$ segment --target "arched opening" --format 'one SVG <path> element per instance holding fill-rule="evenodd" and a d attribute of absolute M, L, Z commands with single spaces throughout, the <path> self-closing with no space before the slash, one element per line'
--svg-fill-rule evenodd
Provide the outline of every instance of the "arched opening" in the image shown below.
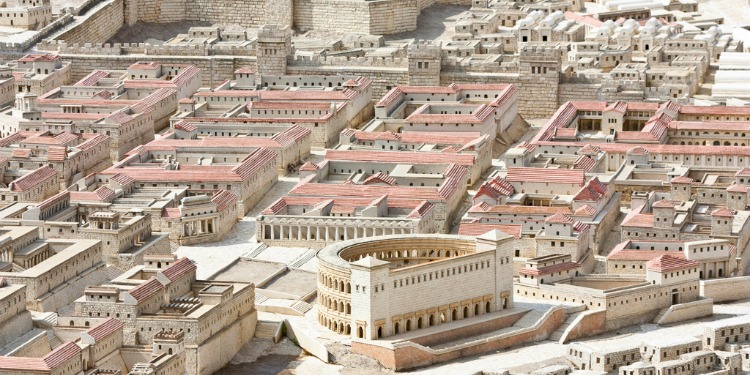
<path fill-rule="evenodd" d="M 169 348 L 168 350 L 168 354 L 171 355 L 173 354 L 173 348 Z"/>
<path fill-rule="evenodd" d="M 411 319 L 408 319 L 406 322 L 406 332 L 410 332 L 412 330 Z"/>
<path fill-rule="evenodd" d="M 428 321 L 428 327 L 433 326 L 434 324 L 434 314 L 433 314 L 429 316 Z"/>
<path fill-rule="evenodd" d="M 486 303 L 485 309 L 485 313 L 487 313 L 491 312 L 491 304 L 488 300 Z"/>
<path fill-rule="evenodd" d="M 350 335 L 351 333 L 351 327 L 348 323 L 345 328 L 345 334 Z M 361 330 L 361 327 L 360 328 Z"/>
<path fill-rule="evenodd" d="M 678 288 L 677 290 L 676 288 L 672 290 L 672 305 L 680 304 L 679 303 L 679 295 Z"/>
<path fill-rule="evenodd" d="M 419 317 L 417 321 L 417 329 L 422 329 L 423 327 L 423 321 L 422 317 Z"/>
<path fill-rule="evenodd" d="M 69 324 L 72 328 L 74 326 L 74 322 L 72 319 L 69 323 Z"/>
<path fill-rule="evenodd" d="M 723 277 L 724 275 L 723 269 L 719 269 L 718 272 L 718 277 Z"/>
<path fill-rule="evenodd" d="M 714 141 L 713 144 L 715 146 L 719 146 L 721 145 L 720 141 Z"/>
<path fill-rule="evenodd" d="M 705 278 L 704 277 L 703 271 L 700 271 L 699 274 L 699 278 L 701 279 Z"/>
<path fill-rule="evenodd" d="M 708 273 L 708 277 L 709 279 L 713 278 L 713 270 L 709 270 Z"/>
<path fill-rule="evenodd" d="M 89 327 L 90 325 L 90 324 L 87 320 L 84 324 L 85 327 Z"/>
<path fill-rule="evenodd" d="M 398 322 L 397 321 L 394 325 L 394 334 L 396 334 L 400 333 L 400 323 Z"/>
<path fill-rule="evenodd" d="M 364 338 L 364 331 L 362 326 L 358 327 L 358 331 L 357 336 L 359 338 Z M 380 327 L 378 330 L 378 337 L 380 337 Z"/>
<path fill-rule="evenodd" d="M 469 315 L 469 310 L 468 306 L 464 306 L 463 310 L 462 319 L 464 319 L 468 317 Z"/>
<path fill-rule="evenodd" d="M 474 316 L 475 316 L 479 315 L 480 311 L 479 313 L 479 304 L 475 304 L 474 307 Z"/>
<path fill-rule="evenodd" d="M 451 320 L 453 321 L 458 320 L 458 314 L 457 309 L 453 309 L 452 311 Z"/>
<path fill-rule="evenodd" d="M 446 317 L 444 313 L 441 313 L 440 316 L 440 320 L 441 324 L 446 322 Z"/>
<path fill-rule="evenodd" d="M 378 327 L 377 330 L 377 338 L 382 338 L 382 327 Z"/>

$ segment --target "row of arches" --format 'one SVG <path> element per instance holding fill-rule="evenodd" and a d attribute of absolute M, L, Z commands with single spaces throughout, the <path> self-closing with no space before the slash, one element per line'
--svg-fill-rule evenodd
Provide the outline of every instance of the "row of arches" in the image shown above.
<path fill-rule="evenodd" d="M 347 257 L 347 261 L 352 262 L 370 256 L 382 260 L 393 260 L 415 258 L 432 258 L 441 259 L 462 256 L 468 254 L 468 251 L 456 249 L 423 249 L 421 250 L 413 249 L 410 250 L 375 251 L 359 253 L 353 256 Z"/>
<path fill-rule="evenodd" d="M 341 300 L 334 298 L 327 295 L 322 295 L 320 303 L 321 306 L 331 311 L 336 312 L 347 314 L 351 314 L 351 303 L 348 301 Z"/>
<path fill-rule="evenodd" d="M 331 276 L 327 274 L 321 272 L 319 275 L 319 284 L 329 289 L 340 292 L 345 293 L 351 293 L 351 283 L 347 280 L 337 277 Z"/>

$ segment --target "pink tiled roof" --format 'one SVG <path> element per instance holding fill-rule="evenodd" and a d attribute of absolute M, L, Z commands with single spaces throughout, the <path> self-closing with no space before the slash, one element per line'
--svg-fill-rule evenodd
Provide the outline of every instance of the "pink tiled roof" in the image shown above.
<path fill-rule="evenodd" d="M 538 268 L 528 268 L 526 267 L 519 270 L 519 274 L 526 275 L 539 276 L 544 275 L 553 274 L 557 272 L 561 272 L 575 269 L 579 268 L 581 265 L 575 262 L 563 262 L 565 263 L 560 263 Z"/>
<path fill-rule="evenodd" d="M 96 341 L 103 339 L 116 332 L 124 327 L 124 324 L 119 320 L 112 318 L 108 318 L 103 322 L 85 332 Z"/>
<path fill-rule="evenodd" d="M 326 150 L 326 159 L 344 161 L 356 161 L 364 163 L 374 162 L 395 163 L 424 164 L 450 164 L 454 163 L 464 166 L 469 166 L 474 165 L 475 161 L 474 155 L 468 154 L 449 154 L 422 152 L 400 151 L 401 152 L 361 150 Z"/>
<path fill-rule="evenodd" d="M 375 174 L 370 176 L 362 182 L 366 185 L 378 183 L 382 183 L 393 186 L 398 184 L 397 183 L 396 179 L 382 172 L 379 172 Z"/>
<path fill-rule="evenodd" d="M 669 200 L 662 198 L 662 199 L 654 203 L 653 203 L 652 207 L 655 208 L 674 208 L 674 203 L 670 200 Z"/>
<path fill-rule="evenodd" d="M 569 216 L 565 214 L 559 213 L 557 213 L 545 219 L 546 224 L 547 223 L 562 224 L 571 224 L 573 223 L 573 219 Z"/>
<path fill-rule="evenodd" d="M 82 349 L 76 344 L 72 342 L 68 342 L 62 345 L 61 345 L 56 348 L 51 352 L 43 357 L 43 360 L 49 369 L 56 369 L 60 366 L 66 363 L 66 362 L 79 355 Z"/>
<path fill-rule="evenodd" d="M 434 205 L 431 203 L 427 201 L 423 201 L 420 205 L 416 207 L 413 211 L 406 216 L 407 219 L 415 219 L 424 217 L 427 213 L 433 209 Z"/>
<path fill-rule="evenodd" d="M 185 257 L 178 260 L 165 269 L 160 272 L 172 282 L 177 280 L 184 276 L 196 271 L 197 267 L 190 259 Z"/>
<path fill-rule="evenodd" d="M 726 208 L 719 208 L 711 212 L 711 216 L 722 217 L 734 217 L 734 211 L 730 210 Z"/>
<path fill-rule="evenodd" d="M 56 177 L 57 173 L 54 169 L 48 166 L 43 166 L 13 181 L 11 190 L 16 191 L 27 191 L 36 187 L 40 184 L 48 180 Z"/>
<path fill-rule="evenodd" d="M 465 222 L 460 224 L 458 234 L 469 236 L 480 236 L 492 230 L 499 230 L 502 232 L 517 238 L 521 238 L 522 225 L 506 224 L 483 223 L 475 222 Z"/>
<path fill-rule="evenodd" d="M 128 292 L 138 303 L 142 302 L 163 290 L 163 286 L 156 278 L 152 276 L 149 280 L 139 285 L 128 291 Z"/>
<path fill-rule="evenodd" d="M 511 182 L 531 182 L 554 183 L 575 184 L 579 186 L 583 186 L 585 181 L 585 176 L 584 171 L 580 170 L 549 169 L 545 168 L 537 168 L 509 167 L 506 179 Z"/>
<path fill-rule="evenodd" d="M 651 260 L 647 262 L 647 269 L 658 272 L 664 272 L 675 271 L 690 268 L 698 267 L 700 264 L 695 261 L 679 258 L 675 256 L 665 254 Z"/>
<path fill-rule="evenodd" d="M 212 196 L 212 200 L 217 206 L 217 211 L 223 211 L 229 207 L 233 204 L 237 202 L 237 196 L 231 192 L 226 190 L 221 190 Z"/>

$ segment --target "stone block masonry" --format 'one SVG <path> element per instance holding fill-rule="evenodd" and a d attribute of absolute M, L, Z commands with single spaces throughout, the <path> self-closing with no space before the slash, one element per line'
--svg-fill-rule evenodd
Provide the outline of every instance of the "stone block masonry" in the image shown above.
<path fill-rule="evenodd" d="M 223 24 L 235 24 L 245 27 L 258 27 L 263 24 L 292 25 L 292 0 L 152 0 L 127 0 L 127 6 L 132 14 L 136 14 L 138 20 L 146 22 L 156 22 L 160 23 L 186 21 L 200 21 Z"/>
<path fill-rule="evenodd" d="M 114 36 L 124 23 L 124 0 L 111 0 L 98 6 L 98 8 L 91 11 L 81 20 L 71 27 L 62 31 L 53 38 L 63 40 L 72 43 L 102 43 Z"/>

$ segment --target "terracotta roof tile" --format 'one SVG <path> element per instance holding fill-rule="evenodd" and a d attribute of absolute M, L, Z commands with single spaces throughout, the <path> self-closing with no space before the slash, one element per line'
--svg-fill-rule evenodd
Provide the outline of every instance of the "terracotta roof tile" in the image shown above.
<path fill-rule="evenodd" d="M 173 282 L 184 276 L 188 275 L 197 270 L 196 265 L 188 258 L 185 257 L 178 260 L 165 269 L 160 272 L 171 281 L 169 282 Z"/>
<path fill-rule="evenodd" d="M 665 272 L 674 271 L 691 268 L 698 267 L 700 263 L 690 260 L 679 258 L 675 256 L 669 255 L 660 255 L 660 256 L 651 260 L 647 262 L 646 266 L 650 270 L 658 272 Z"/>
<path fill-rule="evenodd" d="M 149 280 L 135 287 L 127 292 L 131 296 L 139 303 L 144 301 L 163 290 L 163 286 L 156 278 L 152 276 Z"/>
<path fill-rule="evenodd" d="M 95 341 L 99 341 L 120 330 L 124 327 L 124 324 L 119 320 L 112 318 L 108 318 L 103 322 L 85 332 L 95 340 Z"/>
<path fill-rule="evenodd" d="M 58 347 L 51 352 L 43 357 L 43 361 L 47 366 L 50 370 L 56 369 L 66 363 L 66 362 L 79 355 L 82 349 L 76 344 L 72 342 L 68 342 Z"/>
<path fill-rule="evenodd" d="M 48 166 L 43 166 L 11 182 L 11 190 L 16 191 L 27 191 L 34 188 L 48 180 L 56 177 L 57 173 L 54 169 Z"/>

